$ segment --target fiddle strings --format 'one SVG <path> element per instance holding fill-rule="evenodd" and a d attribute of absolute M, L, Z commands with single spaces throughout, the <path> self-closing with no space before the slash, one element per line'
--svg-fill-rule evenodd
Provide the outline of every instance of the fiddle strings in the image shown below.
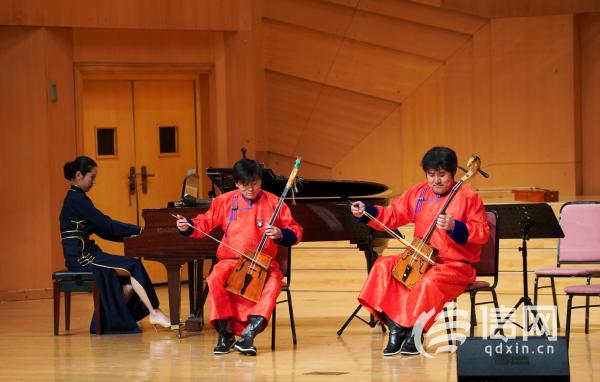
<path fill-rule="evenodd" d="M 423 258 L 433 265 L 437 264 L 430 258 L 431 257 L 424 254 L 421 250 L 424 247 L 419 248 L 415 247 L 410 243 L 402 238 L 396 233 L 368 212 L 362 209 L 363 216 L 364 215 L 378 224 L 389 234 L 398 240 L 403 244 L 417 252 Z M 352 202 L 349 203 L 352 204 Z"/>
<path fill-rule="evenodd" d="M 451 200 L 453 199 L 454 195 L 462 185 L 465 182 L 461 179 L 454 185 L 448 197 L 433 221 L 428 230 L 426 234 L 422 240 L 418 245 L 419 249 L 423 248 L 429 240 L 434 231 L 437 224 L 437 219 L 440 215 L 444 213 L 448 206 Z M 408 264 L 413 265 L 415 258 L 414 260 L 414 256 Z"/>
<path fill-rule="evenodd" d="M 450 202 L 458 190 L 464 182 L 463 180 L 459 180 L 454 186 L 451 191 L 448 197 L 433 221 L 423 239 L 424 242 L 427 242 L 433 233 L 435 229 L 437 223 L 437 219 L 441 214 L 445 213 L 446 210 Z"/>
<path fill-rule="evenodd" d="M 269 226 L 273 225 L 284 202 L 286 196 L 295 181 L 296 177 L 300 164 L 300 158 L 298 157 L 295 162 L 294 167 L 292 171 L 284 189 L 280 197 L 268 224 Z M 258 260 L 259 255 L 262 251 L 266 242 L 267 238 L 265 229 L 262 235 L 261 240 L 259 244 L 252 259 L 251 264 L 247 270 L 247 274 L 250 274 L 255 269 L 254 267 Z"/>
<path fill-rule="evenodd" d="M 465 171 L 466 173 L 453 187 L 448 197 L 433 221 L 430 226 L 426 234 L 419 245 L 420 249 L 424 247 L 429 240 L 434 231 L 437 224 L 437 218 L 445 212 L 450 202 L 454 197 L 457 192 L 462 185 L 464 183 L 479 171 L 485 178 L 490 177 L 487 173 L 479 170 L 479 166 L 480 162 L 479 157 L 475 156 L 471 156 L 467 164 L 468 170 L 463 168 L 460 165 L 461 170 Z M 411 258 L 410 266 L 414 263 L 414 258 Z"/>
<path fill-rule="evenodd" d="M 252 259 L 251 260 L 251 264 L 248 268 L 247 273 L 251 273 L 255 268 L 255 264 L 257 264 L 259 255 L 262 251 L 266 242 L 267 237 L 266 234 L 266 229 L 262 235 L 261 240 L 258 246 Z M 269 221 L 268 226 L 272 226 L 280 210 L 285 198 L 285 194 L 287 194 L 287 188 L 286 188 L 283 195 L 281 196 L 271 217 Z"/>
<path fill-rule="evenodd" d="M 186 225 L 198 231 L 213 240 L 228 248 L 244 257 L 247 257 L 247 255 L 225 243 L 222 241 L 214 237 L 200 229 L 191 224 L 186 222 Z M 179 219 L 177 216 L 171 213 L 171 214 L 174 218 Z"/>

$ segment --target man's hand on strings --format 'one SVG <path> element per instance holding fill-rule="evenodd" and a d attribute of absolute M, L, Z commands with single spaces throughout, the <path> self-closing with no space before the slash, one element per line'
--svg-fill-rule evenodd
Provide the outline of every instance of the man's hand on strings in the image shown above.
<path fill-rule="evenodd" d="M 360 201 L 355 201 L 357 202 L 353 202 L 351 206 L 351 211 L 353 215 L 357 218 L 361 218 L 363 216 L 363 212 L 365 208 L 365 204 L 364 203 Z"/>
<path fill-rule="evenodd" d="M 269 225 L 267 225 L 265 231 L 266 236 L 273 240 L 275 240 L 279 239 L 283 237 L 281 230 L 277 227 Z"/>
<path fill-rule="evenodd" d="M 178 214 L 176 215 L 177 219 L 176 224 L 178 229 L 183 232 L 187 231 L 189 226 L 189 224 L 188 220 L 184 217 Z"/>
<path fill-rule="evenodd" d="M 438 216 L 436 223 L 436 227 L 447 231 L 451 231 L 454 229 L 455 223 L 454 219 L 451 215 L 445 214 L 443 214 Z"/>

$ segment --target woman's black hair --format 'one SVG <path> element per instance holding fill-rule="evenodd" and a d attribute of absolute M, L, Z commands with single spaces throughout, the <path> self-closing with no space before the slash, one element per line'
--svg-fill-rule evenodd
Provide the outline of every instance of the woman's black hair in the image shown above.
<path fill-rule="evenodd" d="M 427 151 L 423 158 L 421 162 L 422 167 L 425 172 L 429 170 L 439 170 L 441 169 L 452 173 L 453 177 L 457 170 L 457 157 L 455 152 L 451 149 L 447 147 L 436 146 Z"/>
<path fill-rule="evenodd" d="M 247 184 L 257 179 L 262 179 L 263 170 L 264 166 L 260 163 L 255 160 L 244 158 L 238 161 L 234 164 L 232 173 L 234 181 L 243 185 Z"/>
<path fill-rule="evenodd" d="M 86 156 L 79 156 L 73 161 L 65 163 L 64 168 L 64 175 L 65 179 L 69 180 L 69 181 L 73 179 L 78 171 L 84 176 L 95 167 L 97 167 L 96 162 L 92 159 Z"/>

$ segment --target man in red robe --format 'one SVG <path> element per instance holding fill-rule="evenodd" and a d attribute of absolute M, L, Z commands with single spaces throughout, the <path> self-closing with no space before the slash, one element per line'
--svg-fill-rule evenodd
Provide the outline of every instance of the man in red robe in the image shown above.
<path fill-rule="evenodd" d="M 395 199 L 388 208 L 356 202 L 351 207 L 352 213 L 374 229 L 383 230 L 381 226 L 363 215 L 364 210 L 388 227 L 394 229 L 412 222 L 414 226 L 414 237 L 423 238 L 432 224 L 437 225 L 428 244 L 439 251 L 437 263 L 428 270 L 413 288 L 409 288 L 392 277 L 392 272 L 398 260 L 398 256 L 381 257 L 375 262 L 358 298 L 359 302 L 379 320 L 389 326 L 389 341 L 383 352 L 385 357 L 401 353 L 407 355 L 418 354 L 415 337 L 415 333 L 428 330 L 446 302 L 454 300 L 475 280 L 476 272 L 472 264 L 479 261 L 481 245 L 488 241 L 489 229 L 483 204 L 478 194 L 467 185 L 461 186 L 445 212 L 436 218 L 456 182 L 454 178 L 457 168 L 457 158 L 454 151 L 445 147 L 433 147 L 423 157 L 421 164 L 427 180 L 414 186 Z M 428 318 L 423 322 L 418 320 L 421 315 Z"/>
<path fill-rule="evenodd" d="M 213 354 L 226 354 L 233 348 L 246 355 L 256 355 L 256 348 L 253 344 L 254 337 L 265 328 L 273 310 L 282 285 L 283 275 L 276 260 L 271 261 L 265 285 L 258 302 L 254 302 L 225 290 L 227 279 L 238 263 L 240 256 L 233 248 L 241 252 L 251 250 L 253 254 L 258 247 L 264 232 L 268 238 L 262 252 L 274 258 L 277 253 L 277 245 L 292 246 L 301 240 L 302 228 L 293 218 L 287 205 L 283 204 L 277 217 L 272 225 L 268 225 L 280 197 L 261 189 L 262 165 L 256 161 L 244 158 L 234 164 L 232 175 L 238 189 L 218 196 L 212 202 L 207 212 L 189 220 L 181 217 L 177 221 L 177 226 L 181 233 L 196 238 L 206 236 L 192 226 L 207 234 L 218 225 L 222 228 L 224 234 L 216 254 L 219 261 L 214 267 L 207 279 L 209 289 L 210 321 L 218 331 L 218 341 Z M 241 336 L 236 343 L 235 335 Z"/>

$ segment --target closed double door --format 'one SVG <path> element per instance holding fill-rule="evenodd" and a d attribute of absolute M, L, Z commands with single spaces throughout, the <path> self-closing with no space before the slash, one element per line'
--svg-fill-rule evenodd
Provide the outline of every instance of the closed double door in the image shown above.
<path fill-rule="evenodd" d="M 186 174 L 197 169 L 196 109 L 195 85 L 194 80 L 143 80 L 138 81 L 120 80 L 84 80 L 82 95 L 83 129 L 83 152 L 98 163 L 98 174 L 95 185 L 89 194 L 96 207 L 115 220 L 143 225 L 141 214 L 144 208 L 164 208 L 168 201 L 180 199 L 183 180 Z M 163 265 L 147 260 L 145 264 L 153 282 L 166 282 L 166 274 Z M 97 239 L 98 244 L 106 253 L 123 254 L 123 244 Z"/>

